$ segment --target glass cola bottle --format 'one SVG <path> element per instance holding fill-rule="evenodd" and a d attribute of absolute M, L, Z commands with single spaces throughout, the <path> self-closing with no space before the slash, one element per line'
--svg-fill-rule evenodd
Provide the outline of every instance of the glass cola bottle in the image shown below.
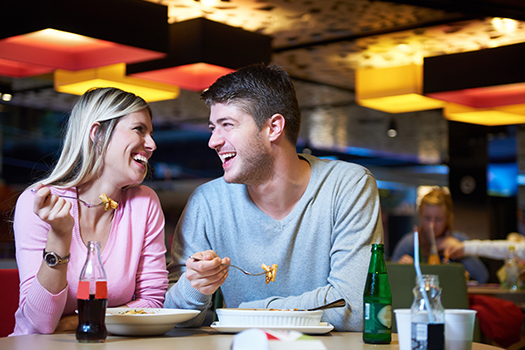
<path fill-rule="evenodd" d="M 88 254 L 80 275 L 77 294 L 78 324 L 76 331 L 76 340 L 82 343 L 88 343 L 105 342 L 107 335 L 107 330 L 105 324 L 105 316 L 107 305 L 107 282 L 105 270 L 101 261 L 100 250 L 100 242 L 96 241 L 88 241 Z"/>
<path fill-rule="evenodd" d="M 363 342 L 371 344 L 389 344 L 391 340 L 392 308 L 392 300 L 391 291 L 389 283 L 384 254 L 384 244 L 372 244 L 371 256 L 368 273 L 363 296 L 364 305 L 363 318 L 364 322 L 363 337 Z"/>

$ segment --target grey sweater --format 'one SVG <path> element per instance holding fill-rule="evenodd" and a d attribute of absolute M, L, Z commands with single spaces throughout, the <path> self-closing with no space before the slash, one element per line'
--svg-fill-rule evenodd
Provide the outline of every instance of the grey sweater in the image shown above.
<path fill-rule="evenodd" d="M 324 310 L 323 321 L 331 323 L 337 330 L 362 331 L 362 318 L 363 292 L 369 263 L 371 244 L 382 242 L 383 230 L 381 220 L 379 197 L 374 177 L 367 169 L 355 164 L 339 161 L 322 160 L 308 155 L 299 155 L 311 164 L 311 179 L 304 194 L 290 214 L 281 221 L 274 220 L 262 212 L 251 200 L 245 185 L 226 183 L 221 177 L 197 188 L 190 198 L 176 229 L 172 249 L 173 262 L 169 267 L 170 282 L 178 281 L 166 294 L 165 307 L 207 309 L 211 297 L 201 294 L 191 286 L 184 273 L 184 265 L 188 256 L 196 252 L 212 249 L 221 257 L 230 257 L 232 263 L 252 272 L 262 272 L 261 264 L 278 264 L 276 280 L 266 285 L 263 276 L 255 277 L 246 276 L 236 269 L 230 269 L 228 278 L 221 288 L 227 307 L 272 308 L 311 308 L 343 297 L 347 302 L 347 308 Z M 204 316 L 201 312 L 201 317 L 194 318 L 188 325 L 193 326 L 200 325 Z"/>

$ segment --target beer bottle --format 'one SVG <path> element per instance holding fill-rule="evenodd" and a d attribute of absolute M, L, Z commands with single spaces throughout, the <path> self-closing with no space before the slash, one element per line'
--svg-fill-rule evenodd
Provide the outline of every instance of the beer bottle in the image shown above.
<path fill-rule="evenodd" d="M 431 265 L 438 265 L 441 263 L 437 248 L 435 244 L 432 244 L 430 248 L 430 254 L 428 258 L 428 264 Z"/>
<path fill-rule="evenodd" d="M 76 331 L 76 338 L 78 342 L 85 343 L 89 343 L 104 342 L 107 336 L 107 330 L 105 324 L 105 316 L 107 304 L 107 284 L 105 271 L 100 256 L 100 242 L 96 241 L 88 241 L 88 254 L 80 275 L 77 296 L 77 304 L 79 321 Z"/>
<path fill-rule="evenodd" d="M 371 249 L 372 253 L 370 261 L 368 273 L 363 296 L 364 305 L 363 320 L 364 318 L 363 340 L 365 343 L 376 344 L 390 344 L 391 338 L 392 308 L 391 310 L 392 299 L 384 255 L 384 244 L 373 244 Z"/>

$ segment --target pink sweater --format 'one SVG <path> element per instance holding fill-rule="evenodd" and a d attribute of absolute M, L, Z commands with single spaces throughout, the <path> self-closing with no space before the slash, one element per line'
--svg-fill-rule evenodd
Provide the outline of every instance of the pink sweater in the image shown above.
<path fill-rule="evenodd" d="M 145 186 L 137 186 L 122 191 L 122 196 L 115 213 L 109 238 L 101 255 L 108 281 L 108 308 L 126 304 L 133 308 L 162 307 L 168 283 L 165 259 L 164 217 L 156 192 Z M 17 200 L 14 222 L 16 256 L 20 277 L 20 296 L 19 307 L 16 313 L 16 325 L 13 335 L 40 333 L 44 334 L 53 333 L 62 315 L 73 314 L 77 308 L 77 301 L 76 297 L 79 277 L 87 255 L 87 250 L 80 235 L 78 223 L 78 201 L 72 201 L 71 213 L 75 220 L 70 250 L 71 256 L 67 273 L 68 286 L 55 296 L 41 286 L 36 276 L 42 262 L 42 254 L 46 243 L 49 225 L 42 221 L 33 211 L 34 194 L 27 189 Z M 76 196 L 76 187 L 67 190 L 52 188 L 53 193 Z"/>

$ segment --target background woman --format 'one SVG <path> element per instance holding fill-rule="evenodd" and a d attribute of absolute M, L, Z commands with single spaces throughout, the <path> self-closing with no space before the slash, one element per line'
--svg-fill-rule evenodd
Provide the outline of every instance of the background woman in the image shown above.
<path fill-rule="evenodd" d="M 421 251 L 424 263 L 426 262 L 430 253 L 432 226 L 437 245 L 447 237 L 453 237 L 460 241 L 468 240 L 470 238 L 464 233 L 453 230 L 453 204 L 451 196 L 449 192 L 441 188 L 435 188 L 425 195 L 421 200 L 419 207 L 420 226 L 418 228 Z M 414 262 L 414 233 L 406 233 L 395 247 L 391 262 L 410 264 Z M 481 283 L 487 283 L 489 276 L 487 268 L 478 258 L 472 257 L 467 257 L 459 260 L 464 266 L 470 277 Z M 440 258 L 443 262 L 443 257 L 441 254 Z"/>
<path fill-rule="evenodd" d="M 87 241 L 100 241 L 102 259 L 108 280 L 108 307 L 126 306 L 135 308 L 162 307 L 167 283 L 167 273 L 165 263 L 164 218 L 157 195 L 150 188 L 140 185 L 146 175 L 148 161 L 156 147 L 152 136 L 151 109 L 142 98 L 115 88 L 97 88 L 85 93 L 73 109 L 68 124 L 63 148 L 57 164 L 49 175 L 24 191 L 17 201 L 14 222 L 16 256 L 20 277 L 20 301 L 13 335 L 73 331 L 78 321 L 75 314 L 78 279 L 87 254 Z M 77 201 L 60 197 L 65 194 L 97 205 L 103 193 L 117 203 L 116 210 L 100 206 L 89 208 Z M 60 263 L 53 266 L 42 257 L 47 254 L 56 255 Z"/>

